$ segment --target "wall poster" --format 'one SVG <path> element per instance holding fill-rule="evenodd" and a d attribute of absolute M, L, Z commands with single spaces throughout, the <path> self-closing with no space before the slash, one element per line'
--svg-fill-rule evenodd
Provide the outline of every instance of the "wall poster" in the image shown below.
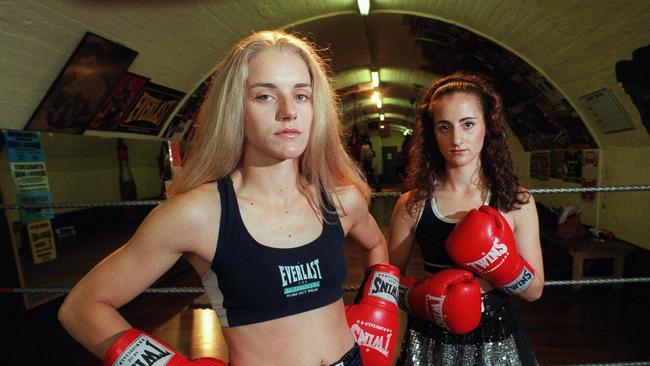
<path fill-rule="evenodd" d="M 566 150 L 565 153 L 565 176 L 564 180 L 568 182 L 581 183 L 582 179 L 582 150 Z"/>
<path fill-rule="evenodd" d="M 116 131 L 154 135 L 158 135 L 159 132 L 167 118 L 173 111 L 184 95 L 182 92 L 150 82 L 145 87 L 139 98 L 119 125 Z"/>
<path fill-rule="evenodd" d="M 592 150 L 584 150 L 582 154 L 582 176 L 581 183 L 582 187 L 596 187 L 598 182 L 598 152 L 597 148 Z M 593 202 L 596 194 L 595 192 L 582 192 L 581 195 L 582 200 L 586 202 Z"/>
<path fill-rule="evenodd" d="M 79 134 L 83 132 L 137 55 L 137 52 L 95 34 L 87 32 L 47 92 L 25 127 L 26 130 L 75 133 Z"/>
<path fill-rule="evenodd" d="M 149 78 L 128 72 L 126 72 L 122 77 L 91 122 L 88 128 L 95 130 L 115 130 L 124 118 L 140 95 L 145 85 L 149 82 Z"/>
<path fill-rule="evenodd" d="M 530 174 L 530 178 L 542 180 L 549 180 L 550 156 L 550 152 L 535 152 L 531 153 Z"/>
<path fill-rule="evenodd" d="M 57 255 L 55 243 L 50 220 L 44 220 L 42 221 L 34 222 L 27 224 L 27 230 L 34 264 L 39 264 L 51 260 L 56 259 Z"/>

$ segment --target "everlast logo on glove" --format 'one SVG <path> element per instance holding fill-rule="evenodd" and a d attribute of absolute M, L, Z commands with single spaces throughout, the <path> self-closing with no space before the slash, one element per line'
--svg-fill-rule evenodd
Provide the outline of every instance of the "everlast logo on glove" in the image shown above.
<path fill-rule="evenodd" d="M 114 366 L 163 366 L 167 364 L 175 353 L 161 344 L 145 336 L 138 336 L 112 365 Z"/>
<path fill-rule="evenodd" d="M 399 287 L 399 278 L 394 275 L 390 273 L 384 272 L 375 272 L 370 286 L 368 295 L 378 297 L 391 302 L 397 305 L 397 299 Z"/>
<path fill-rule="evenodd" d="M 389 352 L 389 347 L 390 341 L 393 335 L 392 330 L 369 322 L 363 322 L 359 321 L 355 324 L 351 325 L 350 329 L 357 343 L 361 346 L 373 349 L 385 356 L 387 356 Z M 377 328 L 381 333 L 381 335 L 377 335 L 367 331 L 368 328 Z M 363 329 L 358 323 L 360 323 L 366 330 Z"/>

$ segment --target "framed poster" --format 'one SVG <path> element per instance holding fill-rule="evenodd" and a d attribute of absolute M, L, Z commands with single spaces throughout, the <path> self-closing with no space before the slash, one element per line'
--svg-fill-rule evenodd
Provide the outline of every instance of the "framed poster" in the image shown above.
<path fill-rule="evenodd" d="M 564 157 L 565 159 L 565 176 L 564 181 L 572 182 L 577 183 L 581 183 L 582 177 L 582 150 L 567 150 Z"/>
<path fill-rule="evenodd" d="M 594 149 L 592 150 L 582 150 L 582 169 L 581 176 L 582 178 L 581 183 L 582 187 L 596 187 L 598 182 L 598 162 L 599 150 Z M 583 201 L 589 202 L 593 202 L 596 192 L 582 192 L 581 195 Z"/>
<path fill-rule="evenodd" d="M 629 116 L 621 104 L 615 97 L 609 88 L 604 88 L 584 96 L 580 97 L 581 102 L 586 106 L 588 111 L 602 132 L 609 133 L 633 129 L 634 127 Z"/>
<path fill-rule="evenodd" d="M 63 132 L 80 134 L 84 131 L 122 76 L 137 56 L 137 52 L 92 33 L 87 32 L 51 86 L 28 122 L 25 129 L 37 131 Z"/>
<path fill-rule="evenodd" d="M 152 135 L 158 135 L 159 132 L 167 118 L 173 111 L 184 95 L 182 92 L 153 83 L 149 82 L 144 88 L 140 96 L 126 116 L 120 123 L 117 129 L 119 131 Z"/>
<path fill-rule="evenodd" d="M 149 78 L 128 72 L 125 72 L 115 87 L 91 122 L 88 128 L 95 130 L 115 130 L 121 121 L 126 117 L 126 113 L 129 111 L 133 104 L 139 97 L 145 85 L 149 82 Z"/>
<path fill-rule="evenodd" d="M 34 264 L 38 264 L 58 258 L 53 234 L 51 224 L 49 220 L 44 220 L 42 221 L 34 222 L 27 224 L 27 230 Z"/>
<path fill-rule="evenodd" d="M 555 150 L 550 152 L 550 177 L 553 178 L 564 179 L 565 175 L 564 156 L 564 150 Z"/>
<path fill-rule="evenodd" d="M 167 127 L 163 137 L 169 139 L 179 141 L 188 141 L 192 134 L 195 123 L 201 107 L 214 78 L 214 74 L 212 74 L 201 83 L 185 102 L 178 112 L 174 117 Z"/>
<path fill-rule="evenodd" d="M 40 133 L 27 131 L 16 131 L 4 130 L 3 134 L 7 143 L 7 153 L 11 175 L 13 179 L 17 202 L 21 204 L 47 203 L 51 201 L 50 187 L 43 150 L 40 138 Z M 54 218 L 54 212 L 52 208 L 21 208 L 20 213 L 23 223 L 45 220 Z"/>
<path fill-rule="evenodd" d="M 535 152 L 531 153 L 530 174 L 530 178 L 542 180 L 549 180 L 550 156 L 550 152 Z"/>

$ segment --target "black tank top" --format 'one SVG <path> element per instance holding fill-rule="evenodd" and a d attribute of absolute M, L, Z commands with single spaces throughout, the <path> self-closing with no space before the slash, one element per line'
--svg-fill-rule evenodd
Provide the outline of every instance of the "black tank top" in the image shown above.
<path fill-rule="evenodd" d="M 415 237 L 420 247 L 424 264 L 424 269 L 430 273 L 435 273 L 445 268 L 456 266 L 449 256 L 445 249 L 445 243 L 447 238 L 459 220 L 448 219 L 439 213 L 434 199 L 433 201 L 427 201 L 424 205 L 422 214 L 416 227 Z M 489 204 L 491 195 L 488 193 L 484 204 Z"/>
<path fill-rule="evenodd" d="M 343 252 L 344 232 L 338 216 L 334 213 L 323 212 L 325 219 L 321 235 L 313 241 L 298 247 L 285 249 L 266 246 L 256 241 L 247 230 L 242 219 L 231 179 L 227 176 L 218 182 L 221 201 L 221 216 L 217 247 L 210 270 L 202 279 L 204 285 L 222 326 L 237 326 L 266 321 L 311 310 L 333 303 L 342 297 L 342 286 L 347 274 L 347 266 Z"/>

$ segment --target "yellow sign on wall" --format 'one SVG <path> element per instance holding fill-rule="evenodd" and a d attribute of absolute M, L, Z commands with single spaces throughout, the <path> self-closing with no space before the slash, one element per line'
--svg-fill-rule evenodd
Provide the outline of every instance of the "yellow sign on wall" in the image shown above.
<path fill-rule="evenodd" d="M 57 256 L 54 238 L 50 221 L 48 220 L 44 220 L 31 223 L 27 225 L 29 239 L 34 262 L 36 264 L 42 263 L 56 258 Z"/>

